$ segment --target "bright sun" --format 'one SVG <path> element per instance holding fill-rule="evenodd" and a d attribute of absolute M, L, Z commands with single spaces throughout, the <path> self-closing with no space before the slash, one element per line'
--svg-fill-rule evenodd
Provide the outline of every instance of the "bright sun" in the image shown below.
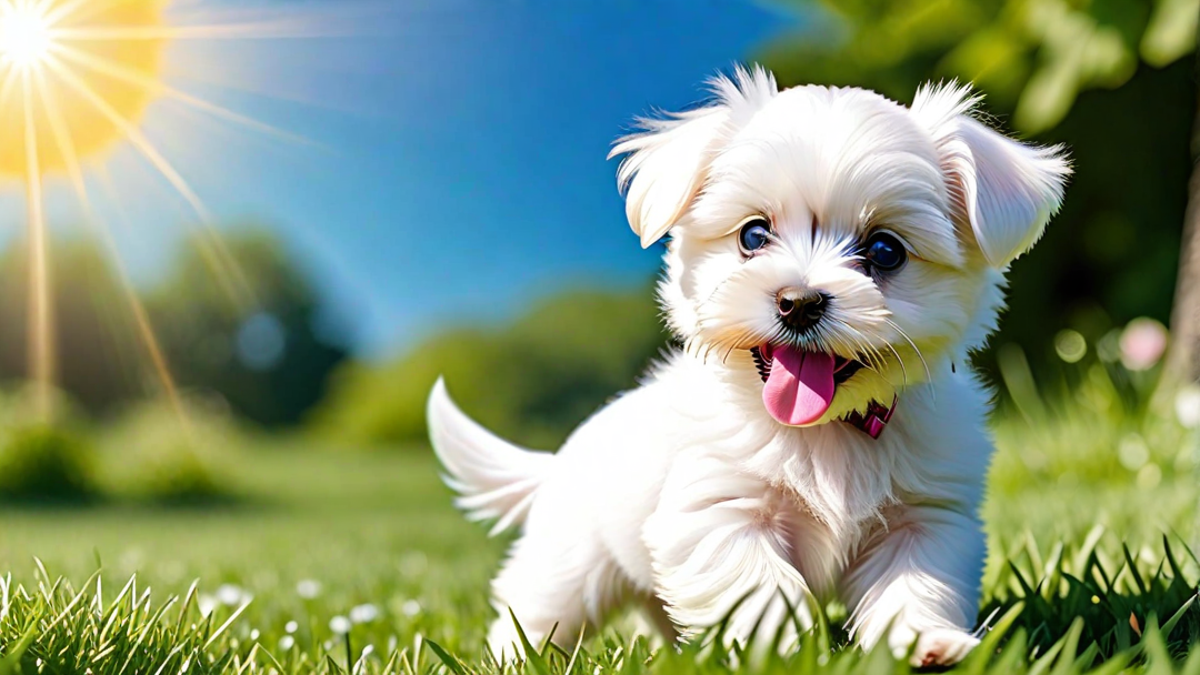
<path fill-rule="evenodd" d="M 64 171 L 129 136 L 129 130 L 136 127 L 148 103 L 164 92 L 161 80 L 161 55 L 168 33 L 163 22 L 163 0 L 0 0 L 0 138 L 23 139 L 24 143 L 0 143 L 0 175 L 32 175 Z M 34 144 L 36 167 L 32 166 L 28 143 Z"/>
<path fill-rule="evenodd" d="M 9 5 L 4 7 L 0 20 L 0 57 L 20 69 L 34 67 L 40 64 L 48 52 L 51 45 L 50 30 L 44 12 L 34 7 L 16 7 Z"/>

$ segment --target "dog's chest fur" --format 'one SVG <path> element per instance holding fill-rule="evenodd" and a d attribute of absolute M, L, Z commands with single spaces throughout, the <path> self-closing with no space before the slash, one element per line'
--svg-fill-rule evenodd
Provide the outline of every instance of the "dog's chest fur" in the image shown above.
<path fill-rule="evenodd" d="M 782 428 L 763 413 L 754 382 L 737 371 L 714 375 L 711 364 L 700 369 L 688 355 L 680 355 L 655 378 L 674 389 L 675 410 L 688 418 L 688 433 L 675 462 L 693 462 L 700 458 L 714 458 L 727 467 L 730 475 L 752 476 L 762 481 L 763 518 L 779 530 L 792 561 L 819 594 L 833 589 L 841 572 L 853 561 L 861 545 L 874 533 L 887 528 L 889 512 L 901 503 L 931 500 L 976 500 L 991 447 L 981 430 L 983 396 L 975 382 L 964 379 L 945 380 L 905 393 L 884 433 L 877 440 L 847 424 L 835 423 L 806 428 Z M 950 483 L 964 489 L 946 492 L 946 474 L 959 476 Z"/>

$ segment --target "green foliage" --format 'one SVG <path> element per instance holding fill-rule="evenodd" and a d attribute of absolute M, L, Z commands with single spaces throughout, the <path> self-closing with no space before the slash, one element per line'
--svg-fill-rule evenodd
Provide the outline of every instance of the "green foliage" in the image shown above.
<path fill-rule="evenodd" d="M 76 503 L 89 500 L 95 496 L 94 458 L 92 448 L 79 436 L 57 427 L 35 425 L 6 429 L 0 438 L 0 501 L 10 503 L 42 503 L 51 504 Z"/>
<path fill-rule="evenodd" d="M 346 346 L 338 343 L 334 323 L 313 287 L 277 239 L 264 230 L 245 229 L 225 238 L 219 246 L 210 239 L 196 239 L 183 248 L 171 275 L 147 299 L 148 312 L 158 330 L 169 363 L 180 382 L 197 389 L 215 391 L 228 400 L 236 413 L 263 425 L 285 425 L 295 423 L 323 396 L 329 375 L 349 354 Z"/>
<path fill-rule="evenodd" d="M 650 288 L 626 292 L 567 291 L 544 300 L 510 324 L 486 329 L 450 329 L 423 342 L 398 361 L 378 368 L 358 363 L 339 373 L 327 401 L 316 413 L 312 423 L 326 435 L 353 444 L 408 443 L 425 439 L 424 403 L 437 376 L 444 376 L 452 394 L 469 414 L 505 436 L 533 446 L 556 447 L 574 427 L 615 393 L 631 386 L 666 343 Z"/>
<path fill-rule="evenodd" d="M 1080 94 L 1092 88 L 1117 88 L 1133 78 L 1140 58 L 1153 68 L 1166 66 L 1194 50 L 1199 1 L 1193 0 L 1091 0 L 854 0 L 792 0 L 813 20 L 803 33 L 780 39 L 766 49 L 763 57 L 790 82 L 800 79 L 873 88 L 904 101 L 918 80 L 950 76 L 976 83 L 1000 109 L 1013 111 L 1013 125 L 1029 134 L 1044 131 L 1062 122 Z"/>

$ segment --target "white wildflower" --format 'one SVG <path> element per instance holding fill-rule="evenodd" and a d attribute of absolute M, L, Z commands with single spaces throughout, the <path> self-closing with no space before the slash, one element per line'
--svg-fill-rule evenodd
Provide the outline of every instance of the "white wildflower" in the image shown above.
<path fill-rule="evenodd" d="M 281 637 L 278 644 L 280 651 L 288 651 L 292 649 L 295 644 L 295 638 L 291 635 L 286 635 Z"/>
<path fill-rule="evenodd" d="M 1200 427 L 1200 386 L 1193 384 L 1182 388 L 1177 394 L 1175 400 L 1175 412 L 1180 424 L 1189 429 Z"/>
<path fill-rule="evenodd" d="M 421 605 L 416 599 L 411 599 L 404 602 L 402 606 L 402 610 L 405 615 L 409 617 L 415 616 L 421 612 Z"/>
<path fill-rule="evenodd" d="M 298 623 L 292 619 L 285 624 L 285 629 L 286 633 L 291 634 L 295 633 L 298 629 Z"/>
<path fill-rule="evenodd" d="M 322 589 L 321 583 L 312 579 L 305 579 L 297 583 L 296 590 L 297 594 L 302 598 L 307 599 L 312 599 L 318 596 Z"/>
<path fill-rule="evenodd" d="M 350 631 L 352 624 L 348 618 L 339 615 L 332 618 L 329 623 L 329 627 L 335 634 L 342 635 L 347 633 Z"/>
<path fill-rule="evenodd" d="M 238 586 L 233 584 L 224 584 L 217 589 L 216 594 L 217 601 L 226 606 L 237 606 L 249 601 L 252 597 L 250 593 Z"/>
<path fill-rule="evenodd" d="M 352 608 L 349 613 L 349 617 L 352 622 L 356 624 L 367 623 L 374 621 L 379 615 L 379 610 L 375 605 L 367 603 L 359 605 Z"/>
<path fill-rule="evenodd" d="M 197 606 L 200 612 L 201 616 L 207 617 L 211 614 L 218 604 L 217 598 L 207 594 L 202 594 L 197 597 Z"/>

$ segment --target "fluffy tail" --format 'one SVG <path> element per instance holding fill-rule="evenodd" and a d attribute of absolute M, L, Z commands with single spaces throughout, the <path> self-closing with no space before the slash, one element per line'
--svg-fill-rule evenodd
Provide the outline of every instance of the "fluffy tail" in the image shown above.
<path fill-rule="evenodd" d="M 447 392 L 443 381 L 440 377 L 432 389 L 427 406 L 427 422 L 432 445 L 445 470 L 443 480 L 460 495 L 455 501 L 456 506 L 466 511 L 470 520 L 496 520 L 489 534 L 494 535 L 524 522 L 535 492 L 554 458 L 552 454 L 525 450 L 497 437 L 466 416 L 455 404 Z"/>

